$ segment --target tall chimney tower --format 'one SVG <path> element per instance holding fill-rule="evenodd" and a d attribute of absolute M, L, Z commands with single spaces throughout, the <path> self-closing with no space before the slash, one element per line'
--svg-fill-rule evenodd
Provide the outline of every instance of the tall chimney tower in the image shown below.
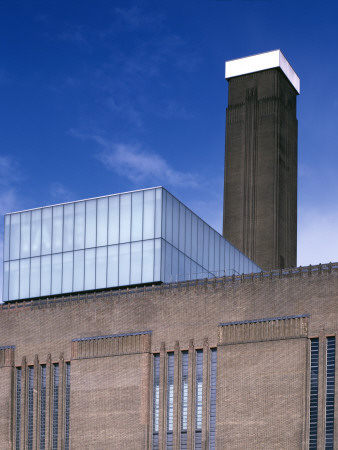
<path fill-rule="evenodd" d="M 297 266 L 297 144 L 298 124 L 296 116 L 296 98 L 300 91 L 300 80 L 280 50 L 274 51 L 226 62 L 226 76 L 229 91 L 226 115 L 225 183 L 224 190 L 223 236 L 265 270 Z"/>

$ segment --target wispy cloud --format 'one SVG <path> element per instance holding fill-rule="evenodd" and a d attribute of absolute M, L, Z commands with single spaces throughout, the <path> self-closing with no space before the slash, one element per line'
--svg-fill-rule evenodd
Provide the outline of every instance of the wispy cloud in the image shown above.
<path fill-rule="evenodd" d="M 73 191 L 66 186 L 61 183 L 57 182 L 53 182 L 50 186 L 50 190 L 49 188 L 51 198 L 55 201 L 58 202 L 65 202 L 73 200 L 76 196 L 75 196 Z"/>
<path fill-rule="evenodd" d="M 159 154 L 143 147 L 139 144 L 111 141 L 99 135 L 91 134 L 83 134 L 72 130 L 71 134 L 75 137 L 87 140 L 89 139 L 94 141 L 101 147 L 101 151 L 96 155 L 97 159 L 102 162 L 105 167 L 121 176 L 126 177 L 134 182 L 148 182 L 169 185 L 176 187 L 182 186 L 196 188 L 199 186 L 201 181 L 198 175 L 187 172 L 180 171 L 174 168 Z"/>
<path fill-rule="evenodd" d="M 125 8 L 117 7 L 114 10 L 118 22 L 125 27 L 126 26 L 132 30 L 137 30 L 144 29 L 149 30 L 152 26 L 160 27 L 163 17 L 160 13 L 145 13 L 137 6 L 133 6 L 129 8 Z"/>

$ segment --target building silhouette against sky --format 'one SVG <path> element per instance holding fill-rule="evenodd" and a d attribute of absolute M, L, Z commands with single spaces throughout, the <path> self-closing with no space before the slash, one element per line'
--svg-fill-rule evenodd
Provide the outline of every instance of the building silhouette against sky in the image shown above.
<path fill-rule="evenodd" d="M 12 213 L 5 216 L 3 297 L 6 301 L 0 308 L 0 448 L 21 450 L 146 449 L 334 449 L 337 433 L 335 392 L 336 336 L 338 328 L 338 263 L 296 269 L 297 134 L 296 97 L 299 92 L 299 79 L 279 50 L 227 63 L 226 73 L 229 83 L 229 104 L 227 112 L 226 161 L 223 237 L 163 188 L 159 187 Z"/>

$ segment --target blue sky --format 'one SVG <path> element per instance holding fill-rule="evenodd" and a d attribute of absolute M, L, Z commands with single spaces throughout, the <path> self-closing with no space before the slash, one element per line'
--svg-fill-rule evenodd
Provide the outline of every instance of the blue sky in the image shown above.
<path fill-rule="evenodd" d="M 145 0 L 141 1 L 75 0 L 3 1 L 0 7 L 0 214 L 7 212 L 158 185 L 163 185 L 215 228 L 221 231 L 225 122 L 225 110 L 227 102 L 227 84 L 224 78 L 224 61 L 280 48 L 301 79 L 301 94 L 298 99 L 299 141 L 299 188 L 298 265 L 305 265 L 338 260 L 337 224 L 338 220 L 338 82 L 338 8 L 335 1 L 290 1 Z M 2 286 L 2 255 L 0 261 L 0 281 Z M 0 234 L 4 232 L 1 217 Z"/>

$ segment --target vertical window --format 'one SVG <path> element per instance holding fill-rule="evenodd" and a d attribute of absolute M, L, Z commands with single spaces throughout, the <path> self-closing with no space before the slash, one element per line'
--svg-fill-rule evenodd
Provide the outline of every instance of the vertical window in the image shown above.
<path fill-rule="evenodd" d="M 173 421 L 174 399 L 174 354 L 175 353 L 171 352 L 167 354 L 168 360 L 167 371 L 167 450 L 171 450 L 173 447 Z"/>
<path fill-rule="evenodd" d="M 181 382 L 181 431 L 180 450 L 187 450 L 187 434 L 188 412 L 188 368 L 189 356 L 188 351 L 182 351 L 182 359 Z"/>
<path fill-rule="evenodd" d="M 70 446 L 69 447 L 70 439 L 70 364 L 68 361 L 66 364 L 66 388 L 65 409 L 65 450 L 69 450 Z"/>
<path fill-rule="evenodd" d="M 326 349 L 326 399 L 325 432 L 325 449 L 330 450 L 334 448 L 334 400 L 335 378 L 335 337 L 328 337 L 326 341 L 327 346 Z"/>
<path fill-rule="evenodd" d="M 320 339 L 316 338 L 311 339 L 310 372 L 310 415 L 309 438 L 309 450 L 317 450 L 317 436 L 318 414 L 318 369 L 319 347 L 319 340 Z"/>
<path fill-rule="evenodd" d="M 154 354 L 153 383 L 153 441 L 152 446 L 153 450 L 158 450 L 159 446 L 159 441 L 158 437 L 159 429 L 159 403 L 160 391 L 159 393 L 160 387 L 160 354 Z"/>
<path fill-rule="evenodd" d="M 210 370 L 210 407 L 209 409 L 210 413 L 209 432 L 209 450 L 215 450 L 215 442 L 216 420 L 216 385 L 217 363 L 217 348 L 210 349 L 210 365 L 211 363 Z"/>
<path fill-rule="evenodd" d="M 34 367 L 29 365 L 28 370 L 28 427 L 27 446 L 28 450 L 32 450 L 33 448 L 33 403 L 34 381 Z"/>
<path fill-rule="evenodd" d="M 46 365 L 41 365 L 40 384 L 41 388 L 40 389 L 40 450 L 45 450 L 46 425 Z"/>
<path fill-rule="evenodd" d="M 202 450 L 202 411 L 203 389 L 203 350 L 196 350 L 196 373 L 195 396 L 195 450 Z"/>
<path fill-rule="evenodd" d="M 21 425 L 21 389 L 22 391 L 21 382 L 22 376 L 21 368 L 17 368 L 16 371 L 16 450 L 20 450 L 20 441 L 21 435 L 20 431 Z"/>
<path fill-rule="evenodd" d="M 53 364 L 53 407 L 52 440 L 52 450 L 57 450 L 58 444 L 58 410 L 59 388 L 59 365 L 57 364 Z"/>

